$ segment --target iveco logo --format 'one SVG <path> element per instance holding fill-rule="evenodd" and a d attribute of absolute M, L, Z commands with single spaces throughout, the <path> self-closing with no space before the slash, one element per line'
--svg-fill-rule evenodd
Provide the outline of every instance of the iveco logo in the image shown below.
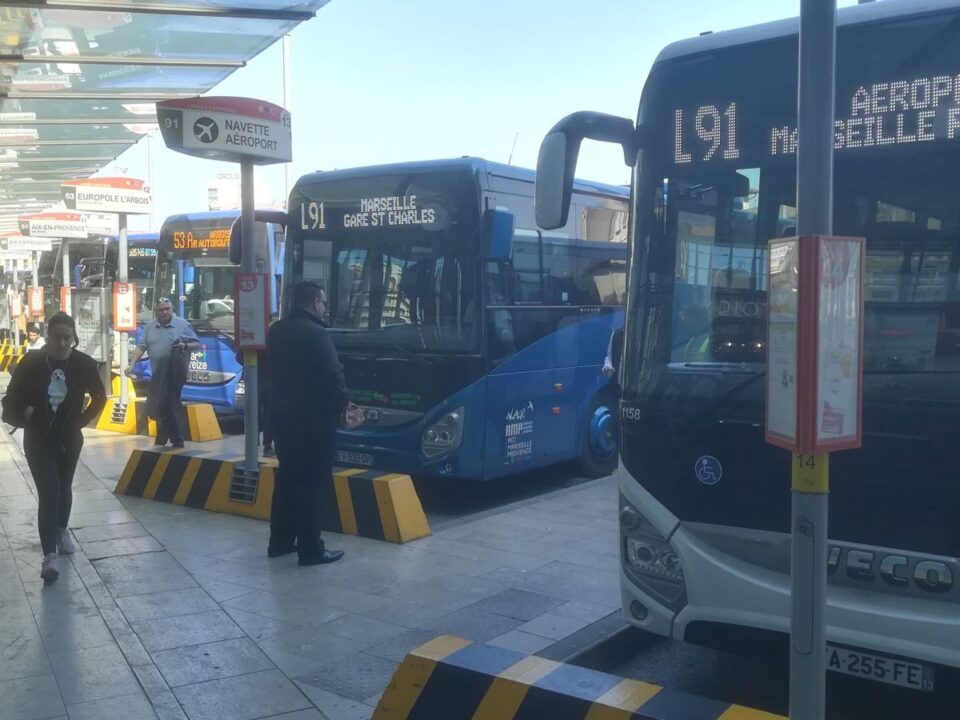
<path fill-rule="evenodd" d="M 947 562 L 900 553 L 864 550 L 842 545 L 831 545 L 828 552 L 828 574 L 840 581 L 844 576 L 859 583 L 875 583 L 879 580 L 890 588 L 908 589 L 912 586 L 926 593 L 942 595 L 951 592 L 955 583 L 954 571 Z"/>

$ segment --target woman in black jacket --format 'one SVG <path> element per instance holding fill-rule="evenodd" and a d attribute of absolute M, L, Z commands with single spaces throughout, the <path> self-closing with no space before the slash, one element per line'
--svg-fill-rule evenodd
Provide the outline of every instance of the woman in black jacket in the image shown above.
<path fill-rule="evenodd" d="M 83 443 L 81 429 L 100 413 L 105 404 L 106 396 L 96 363 L 90 356 L 76 350 L 78 339 L 74 321 L 67 313 L 58 312 L 47 323 L 46 347 L 27 353 L 12 376 L 4 402 L 4 420 L 24 429 L 24 450 L 38 493 L 38 525 L 43 554 L 40 576 L 46 581 L 54 580 L 60 575 L 56 565 L 57 553 L 69 554 L 77 550 L 68 529 L 72 500 L 72 482 Z M 87 393 L 92 401 L 86 403 Z"/>

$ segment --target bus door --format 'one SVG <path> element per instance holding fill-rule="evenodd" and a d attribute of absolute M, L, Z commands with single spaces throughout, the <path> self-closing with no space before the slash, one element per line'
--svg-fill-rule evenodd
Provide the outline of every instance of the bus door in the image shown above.
<path fill-rule="evenodd" d="M 553 296 L 548 278 L 544 276 L 542 262 L 543 251 L 540 232 L 519 230 L 514 234 L 512 256 L 509 261 L 488 262 L 486 270 L 487 296 L 487 355 L 491 368 L 486 381 L 487 409 L 485 456 L 485 477 L 493 478 L 571 458 L 579 452 L 576 446 L 577 414 L 574 392 L 578 347 L 576 308 L 547 303 Z"/>

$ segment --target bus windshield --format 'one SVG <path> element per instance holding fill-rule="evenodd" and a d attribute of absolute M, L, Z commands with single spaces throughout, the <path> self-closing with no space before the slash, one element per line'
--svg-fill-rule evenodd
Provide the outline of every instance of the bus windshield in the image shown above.
<path fill-rule="evenodd" d="M 479 349 L 478 246 L 479 213 L 475 187 L 468 174 L 434 173 L 385 176 L 299 186 L 300 198 L 294 198 L 293 213 L 301 212 L 299 227 L 291 227 L 290 235 L 297 244 L 294 252 L 295 276 L 319 281 L 328 292 L 329 319 L 338 347 L 359 349 L 389 346 L 407 351 L 461 352 Z"/>
<path fill-rule="evenodd" d="M 233 280 L 238 268 L 230 263 L 228 256 L 230 229 L 235 216 L 203 217 L 194 220 L 187 216 L 180 216 L 164 223 L 160 238 L 160 260 L 157 266 L 155 297 L 169 297 L 173 302 L 175 311 L 194 325 L 198 331 L 214 332 L 232 336 L 234 331 L 234 313 Z M 265 237 L 265 225 L 257 224 L 257 233 Z"/>
<path fill-rule="evenodd" d="M 796 234 L 796 91 L 781 78 L 795 76 L 796 46 L 781 42 L 686 58 L 654 69 L 644 95 L 651 109 L 649 126 L 669 141 L 645 151 L 646 189 L 637 206 L 637 236 L 645 241 L 645 282 L 636 282 L 632 292 L 663 299 L 631 317 L 633 337 L 648 339 L 641 353 L 628 353 L 628 383 L 634 392 L 653 392 L 658 367 L 762 369 L 766 354 L 767 241 Z M 934 18 L 880 31 L 849 30 L 838 45 L 833 235 L 866 237 L 864 371 L 868 373 L 939 373 L 960 371 L 960 224 L 954 192 L 960 178 L 960 151 L 950 124 L 957 90 L 952 79 L 937 69 L 957 67 L 960 52 L 949 34 L 937 34 L 945 20 Z M 758 67 L 756 81 L 719 86 L 716 77 L 737 77 L 737 67 Z M 877 33 L 888 34 L 902 52 L 870 53 L 864 49 L 879 42 Z M 907 70 L 913 48 L 924 47 L 924 67 Z"/>
<path fill-rule="evenodd" d="M 128 280 L 136 285 L 138 300 L 137 316 L 139 321 L 143 322 L 153 317 L 153 305 L 154 277 L 156 268 L 157 250 L 155 244 L 151 247 L 135 245 L 131 242 L 128 254 Z"/>

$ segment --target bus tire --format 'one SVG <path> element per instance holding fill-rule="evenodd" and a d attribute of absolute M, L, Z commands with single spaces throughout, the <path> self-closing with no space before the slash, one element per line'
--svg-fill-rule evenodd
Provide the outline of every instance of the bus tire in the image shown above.
<path fill-rule="evenodd" d="M 588 407 L 583 423 L 579 464 L 582 472 L 585 476 L 592 478 L 606 477 L 616 470 L 619 455 L 617 421 L 617 399 L 615 393 L 604 389 L 595 396 Z"/>

